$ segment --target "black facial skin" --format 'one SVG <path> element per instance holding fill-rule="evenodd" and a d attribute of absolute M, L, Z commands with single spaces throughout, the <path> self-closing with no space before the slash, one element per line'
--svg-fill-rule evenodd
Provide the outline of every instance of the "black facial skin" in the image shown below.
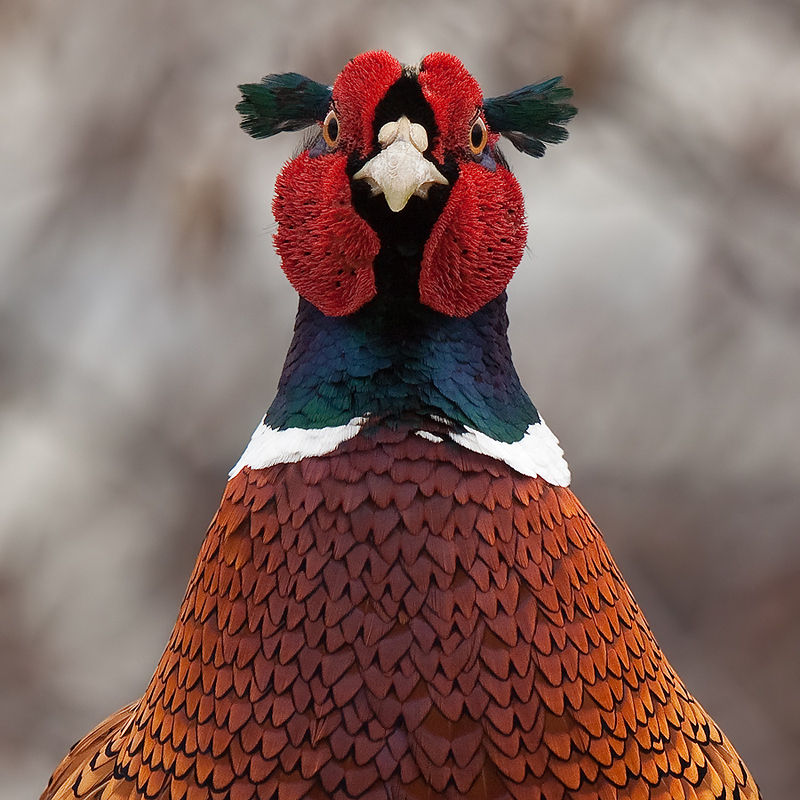
<path fill-rule="evenodd" d="M 353 208 L 377 233 L 381 242 L 381 250 L 374 263 L 375 276 L 378 293 L 409 299 L 418 299 L 418 283 L 423 250 L 432 229 L 446 203 L 453 185 L 458 178 L 459 170 L 454 158 L 446 158 L 443 164 L 437 162 L 429 155 L 439 134 L 433 111 L 424 96 L 416 76 L 404 74 L 387 92 L 376 108 L 373 130 L 373 148 L 366 158 L 357 153 L 350 154 L 346 171 L 350 178 Z M 352 176 L 371 158 L 379 153 L 378 133 L 384 124 L 397 120 L 404 115 L 413 123 L 421 124 L 426 130 L 429 143 L 424 155 L 433 162 L 448 181 L 448 185 L 435 184 L 430 187 L 427 199 L 413 195 L 401 211 L 393 212 L 388 206 L 382 194 L 373 196 L 369 184 L 363 180 L 353 180 Z"/>
<path fill-rule="evenodd" d="M 405 74 L 391 86 L 377 106 L 373 123 L 373 145 L 378 153 L 378 133 L 384 124 L 397 120 L 403 115 L 407 116 L 411 122 L 423 125 L 428 133 L 428 148 L 425 155 L 435 146 L 438 133 L 434 112 L 425 98 L 420 85 L 416 76 Z"/>

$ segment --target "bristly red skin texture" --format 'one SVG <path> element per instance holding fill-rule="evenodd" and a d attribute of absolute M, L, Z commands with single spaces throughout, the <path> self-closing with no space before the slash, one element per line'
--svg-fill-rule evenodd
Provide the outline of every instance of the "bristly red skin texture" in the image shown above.
<path fill-rule="evenodd" d="M 469 163 L 462 166 L 458 181 L 452 190 L 446 206 L 434 226 L 424 251 L 419 282 L 420 302 L 448 316 L 470 316 L 502 292 L 510 280 L 522 256 L 526 238 L 523 197 L 518 183 L 504 167 L 498 166 L 492 174 L 476 163 Z"/>
<path fill-rule="evenodd" d="M 273 210 L 278 227 L 274 240 L 285 273 L 296 290 L 326 315 L 339 316 L 351 314 L 373 298 L 376 292 L 373 262 L 380 249 L 378 237 L 365 220 L 355 212 L 351 203 L 349 182 L 345 172 L 346 160 L 331 154 L 311 159 L 306 152 L 285 165 L 277 179 Z"/>
<path fill-rule="evenodd" d="M 483 94 L 478 83 L 457 58 L 447 53 L 433 53 L 425 57 L 420 64 L 419 80 L 422 91 L 434 112 L 439 130 L 439 136 L 432 149 L 432 156 L 441 161 L 444 157 L 446 148 L 455 149 L 455 145 L 466 140 L 470 126 L 482 104 Z"/>
<path fill-rule="evenodd" d="M 373 122 L 377 105 L 392 85 L 401 77 L 402 69 L 400 62 L 388 53 L 381 51 L 361 54 L 350 61 L 338 76 L 333 88 L 333 102 L 339 118 L 342 141 L 353 148 L 357 148 L 363 156 L 367 156 L 372 148 L 374 135 Z"/>
<path fill-rule="evenodd" d="M 508 284 L 522 256 L 527 234 L 524 218 L 524 199 L 517 180 L 499 163 L 492 172 L 476 162 L 466 161 L 461 166 L 459 176 L 443 212 L 434 227 L 424 252 L 419 285 L 421 302 L 442 313 L 453 316 L 468 316 L 499 295 Z M 444 159 L 447 142 L 464 142 L 483 100 L 479 85 L 456 57 L 445 53 L 435 53 L 424 57 L 420 67 L 419 80 L 423 93 L 434 111 L 441 132 L 431 155 L 440 160 Z M 495 133 L 490 140 L 489 148 L 495 147 L 499 137 Z"/>
<path fill-rule="evenodd" d="M 348 316 L 374 298 L 376 290 L 372 264 L 381 247 L 378 237 L 353 208 L 347 165 L 353 156 L 362 162 L 379 150 L 374 122 L 377 105 L 403 73 L 400 63 L 386 52 L 360 54 L 344 68 L 333 86 L 333 103 L 338 116 L 341 140 L 337 147 L 321 155 L 303 153 L 285 166 L 278 179 L 272 211 L 279 226 L 274 240 L 286 274 L 296 291 L 328 316 Z M 450 163 L 458 176 L 423 253 L 419 283 L 420 302 L 446 315 L 468 317 L 504 291 L 522 257 L 526 238 L 524 202 L 517 180 L 494 154 L 499 136 L 491 131 L 486 152 L 490 167 L 476 161 L 469 149 L 470 128 L 480 111 L 483 92 L 456 57 L 437 52 L 422 59 L 418 79 L 422 93 L 432 109 L 438 130 L 432 133 L 429 158 L 440 164 Z"/>
<path fill-rule="evenodd" d="M 512 798 L 516 800 L 576 798 L 756 798 L 756 785 L 726 739 L 687 691 L 664 657 L 594 525 L 570 490 L 521 476 L 503 464 L 446 443 L 433 443 L 406 429 L 378 428 L 341 446 L 335 454 L 262 470 L 244 469 L 230 481 L 199 558 L 168 647 L 142 701 L 112 717 L 78 745 L 56 773 L 43 798 L 228 798 L 232 800 L 324 798 Z"/>

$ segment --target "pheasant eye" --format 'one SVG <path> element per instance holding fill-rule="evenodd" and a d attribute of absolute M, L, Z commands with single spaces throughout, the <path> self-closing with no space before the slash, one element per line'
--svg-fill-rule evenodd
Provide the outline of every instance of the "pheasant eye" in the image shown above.
<path fill-rule="evenodd" d="M 479 115 L 474 122 L 470 131 L 469 142 L 471 151 L 476 155 L 481 153 L 487 144 L 488 138 L 488 131 L 483 120 Z"/>
<path fill-rule="evenodd" d="M 323 137 L 327 145 L 333 149 L 338 143 L 340 133 L 338 119 L 333 108 L 328 113 L 323 123 L 322 130 Z"/>

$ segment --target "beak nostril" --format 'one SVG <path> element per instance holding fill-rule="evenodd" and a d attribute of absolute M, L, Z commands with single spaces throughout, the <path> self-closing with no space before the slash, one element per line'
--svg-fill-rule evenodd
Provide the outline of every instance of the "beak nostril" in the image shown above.
<path fill-rule="evenodd" d="M 386 123 L 381 127 L 378 136 L 379 145 L 384 149 L 397 141 L 404 141 L 410 143 L 422 154 L 428 147 L 428 139 L 427 132 L 423 125 L 411 122 L 404 114 L 397 120 Z"/>
<path fill-rule="evenodd" d="M 411 143 L 422 153 L 424 153 L 428 146 L 427 130 L 421 125 L 417 123 L 410 124 L 409 135 Z"/>
<path fill-rule="evenodd" d="M 399 121 L 393 121 L 383 125 L 378 134 L 378 141 L 382 148 L 387 147 L 395 141 L 398 135 L 399 129 Z"/>

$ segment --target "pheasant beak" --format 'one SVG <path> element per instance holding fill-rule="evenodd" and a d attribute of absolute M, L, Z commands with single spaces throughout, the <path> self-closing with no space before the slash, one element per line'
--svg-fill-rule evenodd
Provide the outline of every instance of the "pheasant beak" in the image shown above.
<path fill-rule="evenodd" d="M 366 180 L 371 188 L 373 196 L 383 193 L 392 212 L 400 212 L 413 194 L 427 199 L 428 189 L 435 183 L 448 185 L 448 181 L 431 161 L 422 156 L 428 146 L 427 132 L 421 124 L 413 123 L 404 115 L 397 120 L 383 125 L 377 136 L 382 151 L 366 163 L 353 177 L 357 180 Z"/>

